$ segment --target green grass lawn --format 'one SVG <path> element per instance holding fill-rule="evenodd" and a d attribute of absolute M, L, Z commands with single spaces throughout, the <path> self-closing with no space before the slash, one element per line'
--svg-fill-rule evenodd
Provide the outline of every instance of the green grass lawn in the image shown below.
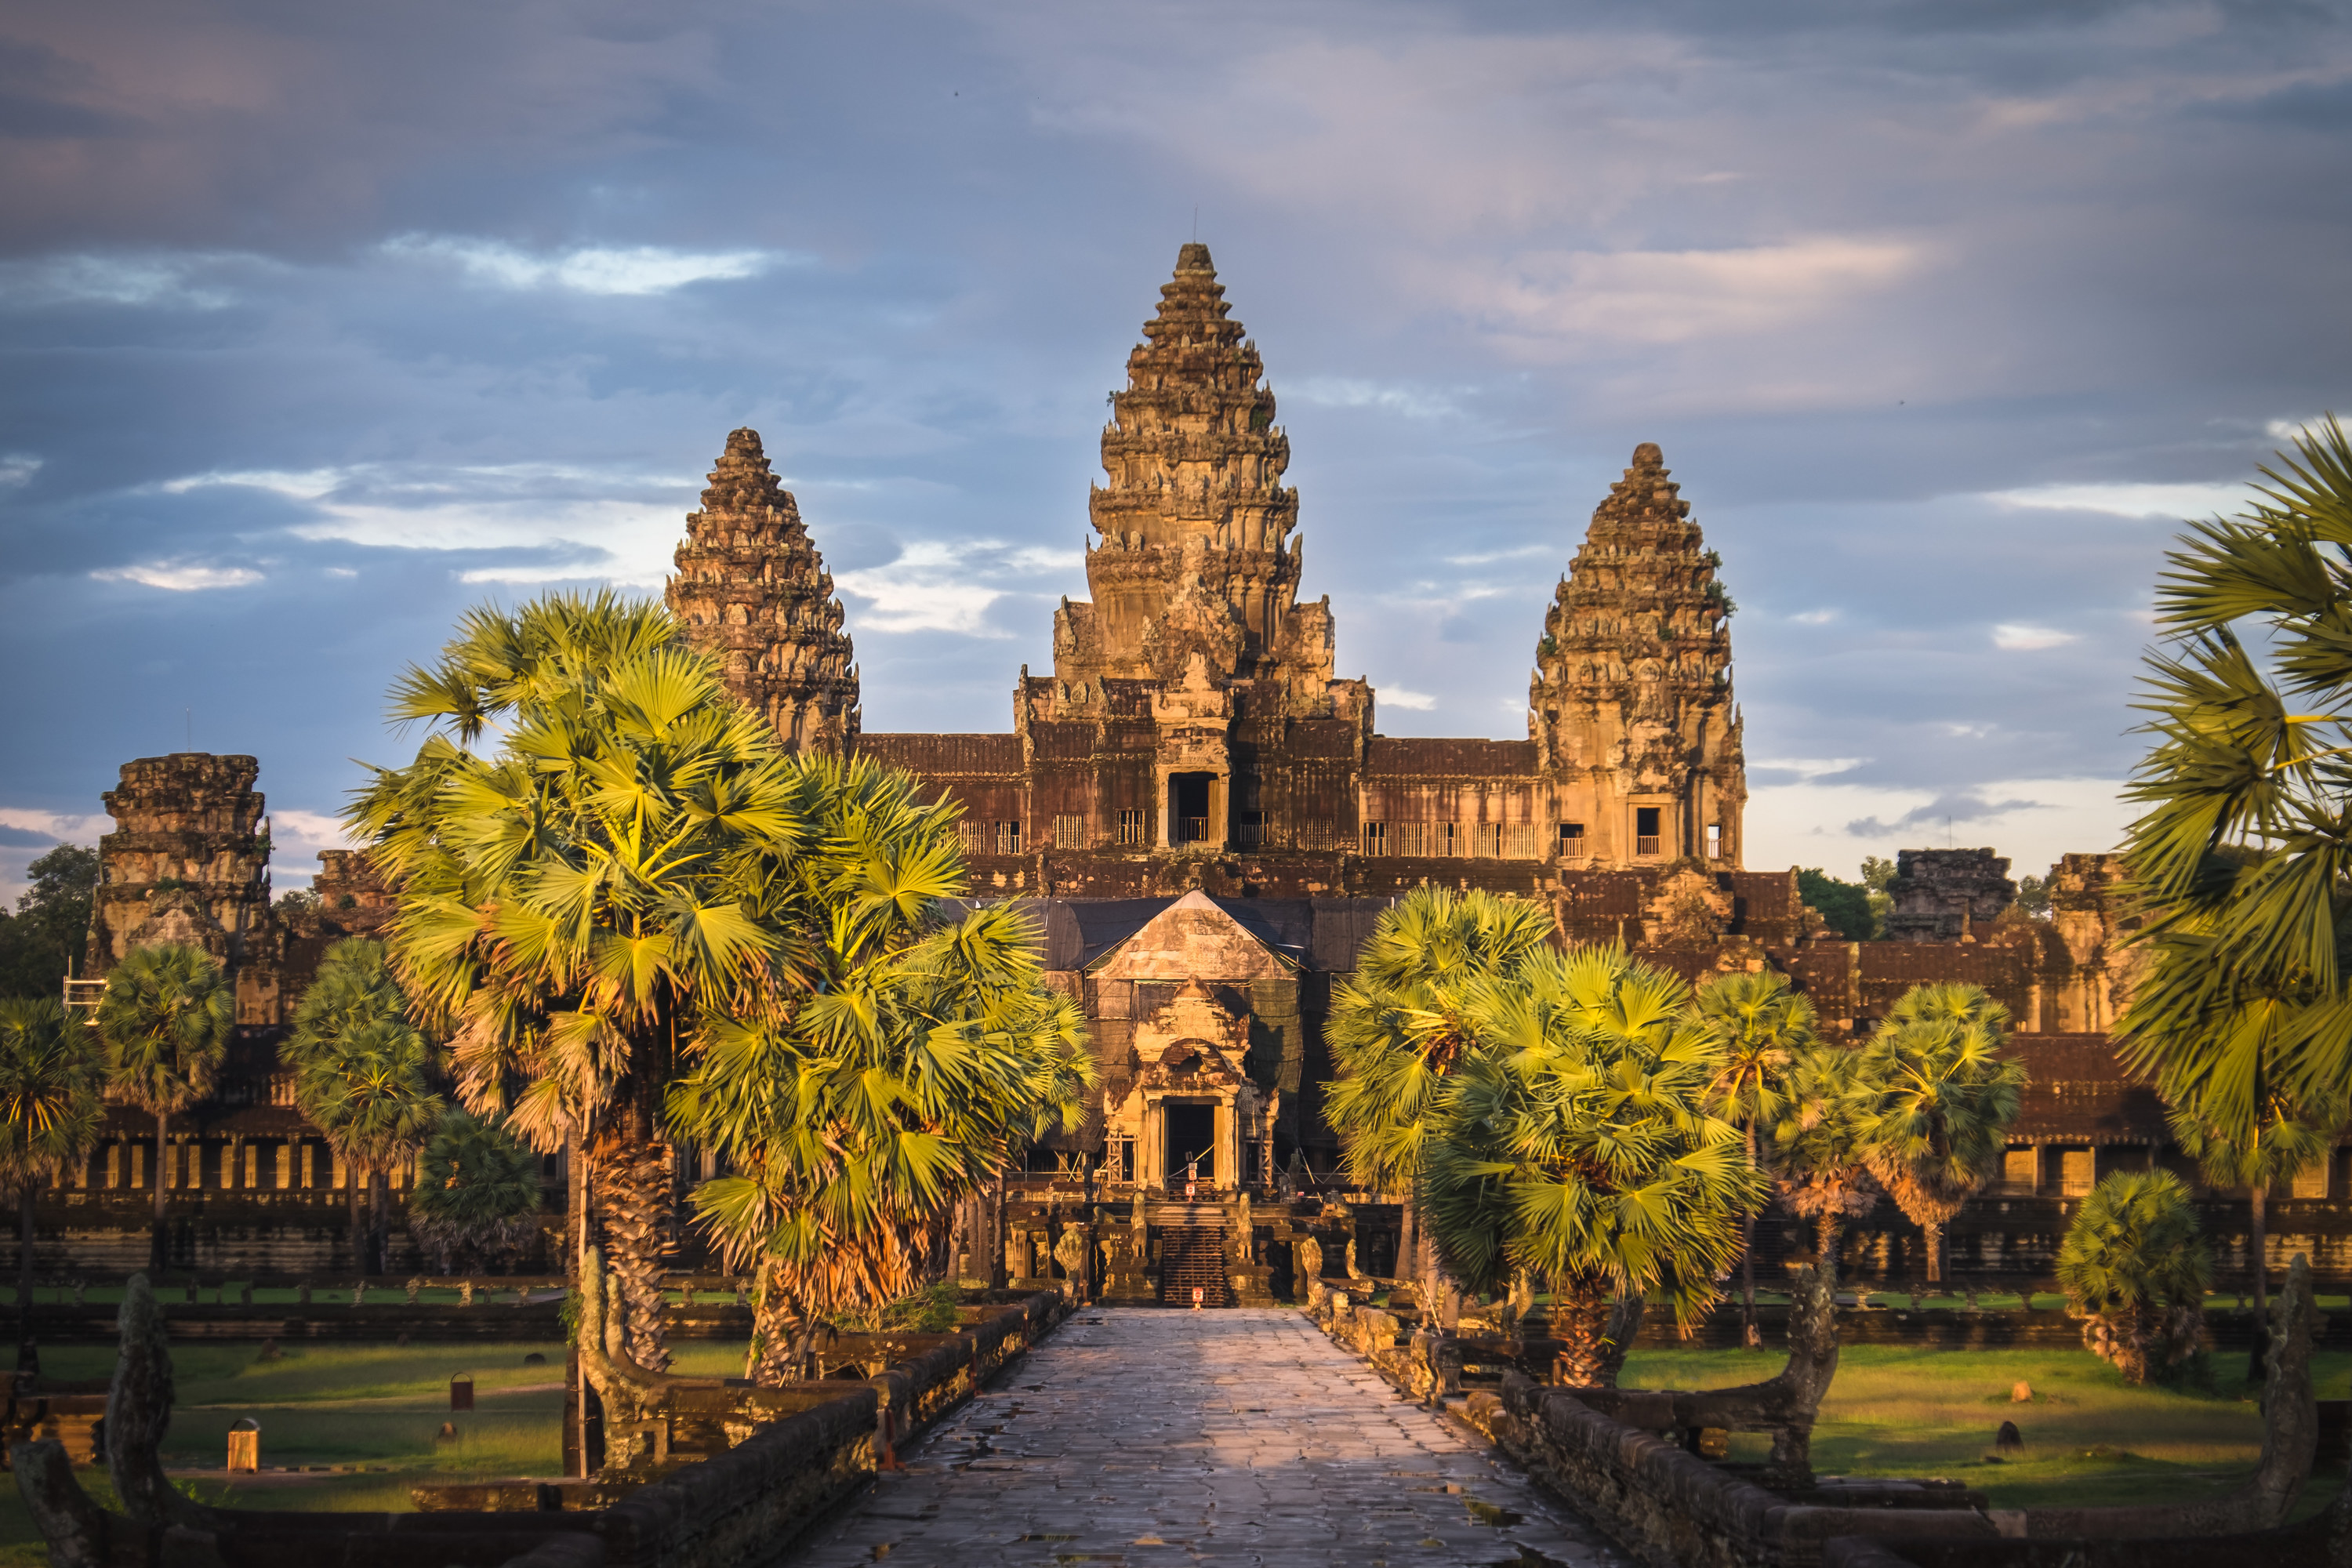
<path fill-rule="evenodd" d="M 2190 1500 L 2229 1490 L 2244 1479 L 2259 1456 L 2262 1428 L 2253 1389 L 2242 1383 L 2243 1352 L 2216 1353 L 2211 1390 L 2134 1387 L 2088 1352 L 2046 1349 L 1945 1351 L 1869 1345 L 1845 1348 L 1815 1429 L 1812 1457 L 1821 1475 L 1946 1477 L 1984 1492 L 1994 1508 L 2084 1506 Z M 1696 1388 L 1729 1386 L 1771 1377 L 1785 1363 L 1784 1353 L 1729 1350 L 1639 1351 L 1630 1355 L 1620 1384 L 1624 1387 Z M 2321 1396 L 2344 1397 L 2352 1373 L 2352 1352 L 2322 1352 L 2312 1358 Z M 2015 1421 L 2026 1444 L 2022 1455 L 2000 1463 L 1990 1458 L 1996 1431 L 2003 1421 Z M 1732 1440 L 1735 1458 L 1764 1458 L 1769 1438 L 1742 1434 Z M 2307 1509 L 2335 1490 L 2340 1476 L 2315 1481 L 2303 1501 Z M 2031 1403 L 2011 1403 L 2012 1385 L 2022 1381 L 2033 1390 Z"/>
<path fill-rule="evenodd" d="M 408 1510 L 410 1483 L 420 1479 L 478 1479 L 560 1473 L 564 1347 L 553 1342 L 483 1345 L 293 1345 L 265 1363 L 254 1346 L 189 1344 L 172 1348 L 178 1401 L 163 1454 L 167 1468 L 185 1476 L 205 1501 L 232 1507 L 340 1511 Z M 43 1563 L 47 1559 L 14 1486 L 0 1487 L 0 1568 Z M 227 1478 L 223 1473 L 227 1429 L 246 1416 L 258 1422 L 263 1467 L 331 1467 L 318 1471 Z M 673 1345 L 674 1371 L 688 1375 L 740 1376 L 747 1348 L 741 1343 L 688 1342 Z M 111 1374 L 116 1354 L 111 1346 L 56 1346 L 42 1350 L 43 1371 L 58 1378 L 102 1378 Z M 477 1410 L 454 1415 L 448 1409 L 448 1380 L 458 1372 L 472 1375 Z M 78 1472 L 93 1494 L 110 1499 L 101 1468 Z M 436 1436 L 445 1421 L 458 1428 L 457 1442 L 440 1444 Z M 532 1352 L 547 1358 L 542 1365 L 524 1364 Z"/>
<path fill-rule="evenodd" d="M 671 1289 L 664 1299 L 673 1305 L 734 1305 L 733 1292 L 703 1290 L 691 1293 Z M 225 1288 L 201 1287 L 195 1292 L 195 1305 L 236 1305 L 242 1301 L 243 1282 L 233 1281 Z M 499 1281 L 476 1292 L 473 1306 L 477 1309 L 513 1306 L 514 1286 Z M 253 1306 L 289 1307 L 299 1304 L 299 1290 L 289 1288 L 266 1288 L 253 1290 Z M 421 1287 L 417 1300 L 423 1305 L 462 1306 L 462 1292 L 454 1288 Z M 123 1296 L 122 1285 L 87 1286 L 82 1297 L 85 1305 L 118 1305 Z M 365 1299 L 370 1305 L 404 1304 L 408 1297 L 404 1284 L 371 1287 Z M 312 1308 L 350 1306 L 352 1290 L 317 1287 L 312 1289 Z M 189 1288 L 184 1281 L 168 1279 L 157 1298 L 167 1306 L 189 1304 Z M 37 1305 L 70 1302 L 73 1295 L 69 1289 L 44 1285 L 36 1288 L 32 1297 Z M 0 1288 L 0 1308 L 14 1309 L 17 1294 L 12 1282 Z"/>

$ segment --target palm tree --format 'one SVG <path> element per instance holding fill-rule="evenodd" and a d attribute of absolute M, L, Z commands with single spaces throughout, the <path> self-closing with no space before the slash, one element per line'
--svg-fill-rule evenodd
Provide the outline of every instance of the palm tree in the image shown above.
<path fill-rule="evenodd" d="M 1419 1252 L 1416 1189 L 1443 1085 L 1474 1044 L 1465 1011 L 1479 986 L 1517 972 L 1551 940 L 1554 922 L 1539 906 L 1487 893 L 1424 887 L 1408 893 L 1382 916 L 1360 952 L 1354 973 L 1335 986 L 1326 1033 L 1339 1077 L 1325 1087 L 1328 1121 L 1342 1137 L 1345 1165 L 1352 1180 L 1369 1188 L 1404 1194 L 1408 1252 Z M 1419 1272 L 1400 1259 L 1400 1271 Z"/>
<path fill-rule="evenodd" d="M 2250 1201 L 2250 1260 L 2254 1297 L 2255 1352 L 2249 1367 L 2249 1379 L 2261 1376 L 2267 1320 L 2266 1201 L 2270 1188 L 2330 1156 L 2342 1111 L 2331 1119 L 2317 1115 L 2273 1089 L 2263 1094 L 2251 1121 L 2226 1127 L 2200 1116 L 2205 1101 L 2186 1094 L 2168 1110 L 2168 1121 L 2181 1152 L 2199 1162 L 2207 1181 L 2216 1187 L 2246 1187 Z"/>
<path fill-rule="evenodd" d="M 1863 1134 L 1872 1172 L 1896 1204 L 1925 1232 L 1927 1279 L 1940 1282 L 1942 1228 L 2001 1169 L 2008 1127 L 2018 1116 L 2026 1075 L 2021 1064 L 2001 1058 L 2009 1016 L 2006 1008 L 1974 984 L 1937 983 L 1916 985 L 1894 1005 L 1885 1024 L 1862 1046 L 1859 1069 L 1865 1081 Z"/>
<path fill-rule="evenodd" d="M 35 1194 L 41 1181 L 59 1179 L 64 1171 L 87 1158 L 96 1141 L 102 1116 L 101 1070 L 95 1039 L 79 1021 L 69 1021 L 58 999 L 0 999 L 0 1178 L 15 1185 L 18 1194 L 20 1237 L 18 1300 L 20 1310 L 20 1369 L 26 1365 L 22 1347 L 31 1341 Z"/>
<path fill-rule="evenodd" d="M 746 1018 L 710 1017 L 691 1045 L 693 1069 L 669 1098 L 672 1131 L 723 1153 L 735 1172 L 698 1188 L 694 1207 L 735 1266 L 755 1269 L 761 1280 L 751 1371 L 765 1382 L 794 1375 L 816 1325 L 830 1313 L 875 1309 L 919 1285 L 958 1202 L 984 1190 L 1029 1143 L 1056 1127 L 1075 1128 L 1095 1074 L 1077 1004 L 1044 987 L 1034 919 L 1016 906 L 994 904 L 950 920 L 935 896 L 961 880 L 950 816 L 916 800 L 916 780 L 865 763 L 807 758 L 795 764 L 819 783 L 820 851 L 796 869 L 824 922 L 808 932 L 807 992 Z"/>
<path fill-rule="evenodd" d="M 1562 1374 L 1580 1385 L 1598 1380 L 1607 1358 L 1603 1327 L 1612 1298 L 1635 1299 L 1664 1287 L 1684 1322 L 1710 1307 L 1738 1248 L 1743 1222 L 1769 1191 L 1744 1152 L 1740 1130 L 1707 1108 L 1724 1053 L 1717 1029 L 1692 1008 L 1685 984 L 1612 948 L 1533 952 L 1514 974 L 1472 987 L 1463 1010 L 1474 1042 L 1442 1091 L 1424 1157 L 1423 1186 L 1431 1223 L 1447 1269 L 1472 1289 L 1502 1289 L 1518 1269 L 1543 1269 L 1552 1282 L 1554 1331 L 1564 1342 Z"/>
<path fill-rule="evenodd" d="M 1772 1167 L 1783 1205 L 1815 1226 L 1818 1269 L 1834 1290 L 1843 1231 L 1848 1222 L 1866 1215 L 1876 1204 L 1881 1190 L 1870 1169 L 1863 1114 L 1869 1102 L 1862 1053 L 1847 1046 L 1822 1042 L 1799 1052 L 1789 1074 L 1787 1103 L 1772 1130 Z"/>
<path fill-rule="evenodd" d="M 2085 1333 L 2093 1350 L 2134 1383 L 2145 1383 L 2152 1371 L 2171 1366 L 2196 1350 L 2211 1263 L 2186 1189 L 2176 1176 L 2165 1172 L 2116 1172 L 2099 1181 L 2076 1214 L 2057 1256 L 2056 1273 L 2074 1313 L 2091 1320 Z"/>
<path fill-rule="evenodd" d="M 2239 517 L 2189 525 L 2158 584 L 2158 626 L 2171 647 L 2151 655 L 2144 702 L 2151 742 L 2127 794 L 2147 809 L 2131 826 L 2125 848 L 2147 912 L 2139 941 L 2151 961 L 2120 1026 L 2125 1060 L 2172 1104 L 2202 1148 L 2225 1150 L 2218 1180 L 2250 1184 L 2259 1228 L 2265 1173 L 2286 1169 L 2312 1110 L 2352 1103 L 2352 994 L 2341 968 L 2342 894 L 2352 837 L 2352 646 L 2341 630 L 2352 610 L 2352 442 L 2331 415 L 2268 468 Z"/>
<path fill-rule="evenodd" d="M 329 1065 L 311 1080 L 324 1115 L 337 1094 L 341 1065 L 351 1054 L 345 1038 L 357 1031 L 388 1024 L 409 1026 L 407 1002 L 389 967 L 384 943 L 374 939 L 353 937 L 337 942 L 328 949 L 295 1012 L 291 1033 L 278 1052 L 281 1066 L 297 1073 L 316 1062 Z M 353 1258 L 362 1272 L 373 1272 L 373 1225 L 363 1217 L 363 1204 L 373 1206 L 373 1194 L 361 1169 L 345 1154 Z"/>
<path fill-rule="evenodd" d="M 530 1246 L 537 1232 L 542 1194 L 536 1155 L 498 1125 L 458 1110 L 444 1114 L 425 1146 L 409 1206 L 411 1232 L 422 1245 L 433 1248 L 444 1272 L 452 1267 L 452 1261 L 500 1262 Z"/>
<path fill-rule="evenodd" d="M 169 1117 L 208 1095 L 225 1057 L 235 1017 L 234 992 L 219 963 L 199 948 L 179 942 L 131 949 L 110 972 L 94 1021 L 103 1049 L 103 1068 L 112 1094 L 155 1117 L 157 1157 L 153 1173 L 153 1226 L 150 1267 L 159 1276 L 169 1259 L 165 1211 L 165 1171 Z"/>
<path fill-rule="evenodd" d="M 295 1104 L 331 1144 L 350 1170 L 355 1197 L 364 1182 L 369 1202 L 369 1224 L 353 1237 L 363 1273 L 383 1273 L 387 1267 L 391 1173 L 417 1151 L 443 1112 L 443 1101 L 430 1088 L 434 1054 L 425 1037 L 397 1013 L 353 1021 L 293 1058 Z"/>
<path fill-rule="evenodd" d="M 1714 1110 L 1741 1127 L 1749 1164 L 1759 1165 L 1759 1133 L 1784 1117 L 1790 1107 L 1787 1080 L 1800 1053 L 1818 1044 L 1812 1004 L 1790 988 L 1787 976 L 1776 972 L 1721 975 L 1700 985 L 1696 998 L 1697 1011 L 1716 1027 L 1724 1055 L 1709 1089 Z M 1743 1320 L 1752 1341 L 1754 1334 L 1754 1214 L 1743 1220 L 1741 1269 Z"/>
<path fill-rule="evenodd" d="M 392 717 L 433 727 L 412 764 L 377 772 L 346 816 L 403 891 L 390 935 L 391 961 L 427 1028 L 452 1035 L 457 1097 L 475 1113 L 502 1121 L 542 1152 L 571 1150 L 572 1259 L 592 1241 L 591 1216 L 605 1230 L 605 1254 L 622 1285 L 633 1358 L 657 1370 L 663 1365 L 659 1253 L 671 1207 L 669 1151 L 660 1142 L 662 1096 L 706 1020 L 776 1006 L 797 987 L 809 921 L 793 915 L 815 780 L 788 763 L 771 728 L 728 696 L 718 670 L 658 605 L 605 595 L 546 596 L 512 611 L 469 611 L 433 669 L 412 668 L 393 690 Z M 941 850 L 922 897 L 955 856 Z"/>

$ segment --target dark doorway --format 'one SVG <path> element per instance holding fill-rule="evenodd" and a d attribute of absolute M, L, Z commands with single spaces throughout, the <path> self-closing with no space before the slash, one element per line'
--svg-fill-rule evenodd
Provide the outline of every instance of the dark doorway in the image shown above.
<path fill-rule="evenodd" d="M 1640 856 L 1654 856 L 1660 854 L 1661 820 L 1662 809 L 1657 807 L 1637 807 L 1635 811 L 1636 854 Z"/>
<path fill-rule="evenodd" d="M 1216 1108 L 1212 1104 L 1163 1103 L 1165 1142 L 1168 1162 L 1165 1180 L 1172 1186 L 1192 1179 L 1208 1183 L 1216 1179 L 1213 1165 Z"/>
<path fill-rule="evenodd" d="M 1205 841 L 1210 837 L 1210 801 L 1213 774 L 1206 773 L 1184 773 L 1171 774 L 1170 788 L 1171 840 L 1174 845 Z"/>

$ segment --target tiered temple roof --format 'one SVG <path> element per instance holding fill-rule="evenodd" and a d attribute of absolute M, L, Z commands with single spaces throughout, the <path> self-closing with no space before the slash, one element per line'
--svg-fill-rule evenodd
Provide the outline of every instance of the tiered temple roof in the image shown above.
<path fill-rule="evenodd" d="M 698 642 L 721 658 L 730 688 L 771 721 L 789 747 L 838 752 L 859 733 L 859 690 L 853 647 L 832 580 L 807 533 L 793 495 L 780 487 L 756 431 L 740 427 L 730 434 L 674 557 L 677 574 L 667 583 L 667 601 Z"/>
<path fill-rule="evenodd" d="M 1738 825 L 1746 793 L 1740 725 L 1732 692 L 1729 621 L 1733 606 L 1717 574 L 1720 558 L 1708 549 L 1655 444 L 1644 443 L 1593 514 L 1588 532 L 1548 611 L 1529 693 L 1529 731 L 1547 765 L 1566 779 L 1582 774 L 1619 799 L 1662 795 L 1691 803 L 1682 818 L 1690 841 L 1660 847 L 1664 853 L 1738 862 Z M 1712 823 L 1720 829 L 1717 845 L 1704 843 L 1697 825 Z"/>
<path fill-rule="evenodd" d="M 1074 706 L 1108 702 L 1102 680 L 1183 681 L 1197 658 L 1206 679 L 1220 684 L 1239 679 L 1296 690 L 1297 707 L 1328 712 L 1331 642 L 1328 606 L 1295 604 L 1304 562 L 1295 530 L 1299 498 L 1280 483 L 1290 453 L 1257 351 L 1224 300 L 1206 246 L 1183 245 L 1159 309 L 1128 361 L 1129 387 L 1112 395 L 1113 420 L 1103 431 L 1101 451 L 1107 483 L 1092 488 L 1088 513 L 1100 539 L 1088 546 L 1086 563 L 1092 603 L 1065 603 L 1055 618 L 1055 677 Z"/>

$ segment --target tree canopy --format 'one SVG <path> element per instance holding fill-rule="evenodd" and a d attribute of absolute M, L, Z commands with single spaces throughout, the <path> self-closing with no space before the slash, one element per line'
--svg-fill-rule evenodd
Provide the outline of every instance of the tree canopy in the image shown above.
<path fill-rule="evenodd" d="M 82 954 L 90 924 L 92 900 L 100 872 L 99 851 L 80 845 L 59 844 L 33 859 L 28 866 L 29 887 L 18 899 L 15 913 L 0 912 L 0 997 L 59 997 L 69 963 Z"/>
<path fill-rule="evenodd" d="M 2149 743 L 2126 795 L 2145 809 L 2130 828 L 2125 851 L 2148 914 L 2140 937 L 2152 961 L 2120 1026 L 2126 1059 L 2202 1124 L 2242 1142 L 2277 1096 L 2309 1108 L 2352 1101 L 2352 998 L 2344 983 L 2342 905 L 2352 868 L 2352 443 L 2331 416 L 2268 468 L 2239 516 L 2191 524 L 2168 556 L 2156 597 L 2162 647 L 2149 654 L 2141 700 Z"/>
<path fill-rule="evenodd" d="M 1800 895 L 1804 903 L 1822 915 L 1832 929 L 1847 941 L 1868 941 L 1880 935 L 1880 911 L 1874 907 L 1871 889 L 1861 882 L 1842 880 L 1818 868 L 1800 869 L 1797 874 Z"/>

